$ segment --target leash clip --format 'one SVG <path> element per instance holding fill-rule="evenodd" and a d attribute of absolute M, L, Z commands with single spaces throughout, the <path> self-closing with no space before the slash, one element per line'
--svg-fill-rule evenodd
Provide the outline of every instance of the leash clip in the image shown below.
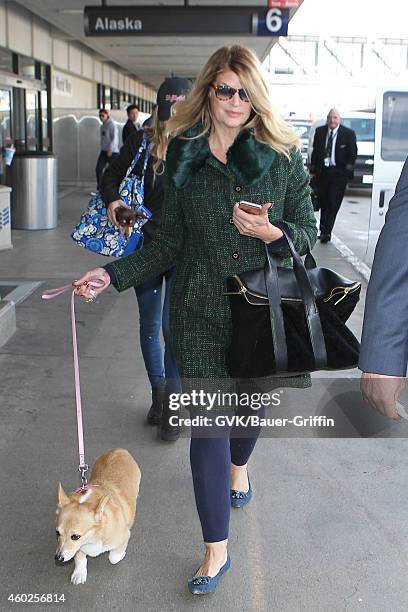
<path fill-rule="evenodd" d="M 88 471 L 89 467 L 86 463 L 85 465 L 80 465 L 78 468 L 78 469 L 81 474 L 81 488 L 83 489 L 87 486 L 87 482 L 88 482 L 85 474 Z"/>

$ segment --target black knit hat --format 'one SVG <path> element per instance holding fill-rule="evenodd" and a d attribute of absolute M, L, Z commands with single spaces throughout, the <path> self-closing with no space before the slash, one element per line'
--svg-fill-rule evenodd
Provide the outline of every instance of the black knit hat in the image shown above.
<path fill-rule="evenodd" d="M 171 107 L 176 101 L 185 100 L 192 87 L 192 83 L 188 79 L 179 77 L 169 77 L 162 83 L 157 93 L 158 119 L 161 121 L 165 121 L 169 119 L 171 114 Z"/>

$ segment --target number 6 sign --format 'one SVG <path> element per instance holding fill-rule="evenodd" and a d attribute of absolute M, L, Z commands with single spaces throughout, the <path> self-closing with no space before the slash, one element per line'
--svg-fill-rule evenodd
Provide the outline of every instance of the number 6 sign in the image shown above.
<path fill-rule="evenodd" d="M 286 36 L 287 34 L 289 17 L 289 13 L 288 9 L 270 8 L 264 15 L 260 16 L 257 26 L 257 36 Z"/>
<path fill-rule="evenodd" d="M 267 29 L 271 34 L 275 34 L 282 29 L 282 10 L 274 8 L 269 10 L 266 15 L 266 19 L 265 24 Z"/>

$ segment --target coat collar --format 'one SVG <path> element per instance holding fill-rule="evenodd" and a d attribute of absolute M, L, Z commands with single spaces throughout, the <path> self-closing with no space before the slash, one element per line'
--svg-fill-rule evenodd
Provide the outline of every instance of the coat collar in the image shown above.
<path fill-rule="evenodd" d="M 203 129 L 198 123 L 179 137 L 174 138 L 169 146 L 166 158 L 166 169 L 168 176 L 177 188 L 184 187 L 189 180 L 203 167 L 205 163 L 213 158 L 208 142 L 208 133 L 198 138 L 190 139 L 195 136 Z M 254 137 L 251 131 L 244 128 L 239 134 L 227 153 L 227 166 L 233 173 L 240 184 L 251 186 L 255 184 L 269 171 L 277 152 L 268 145 L 258 142 Z"/>

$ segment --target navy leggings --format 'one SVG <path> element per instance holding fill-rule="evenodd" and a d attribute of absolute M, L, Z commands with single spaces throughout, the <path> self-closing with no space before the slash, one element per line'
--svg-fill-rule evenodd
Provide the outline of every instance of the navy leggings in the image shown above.
<path fill-rule="evenodd" d="M 208 543 L 221 541 L 228 538 L 230 511 L 230 473 L 231 463 L 238 466 L 246 464 L 254 448 L 260 433 L 260 427 L 243 428 L 226 426 L 217 430 L 217 437 L 199 437 L 199 431 L 192 427 L 190 449 L 190 458 L 195 496 L 197 509 L 201 524 L 204 542 Z M 249 414 L 255 414 L 262 418 L 266 412 L 264 407 L 256 411 L 238 408 L 236 414 L 242 416 Z"/>

